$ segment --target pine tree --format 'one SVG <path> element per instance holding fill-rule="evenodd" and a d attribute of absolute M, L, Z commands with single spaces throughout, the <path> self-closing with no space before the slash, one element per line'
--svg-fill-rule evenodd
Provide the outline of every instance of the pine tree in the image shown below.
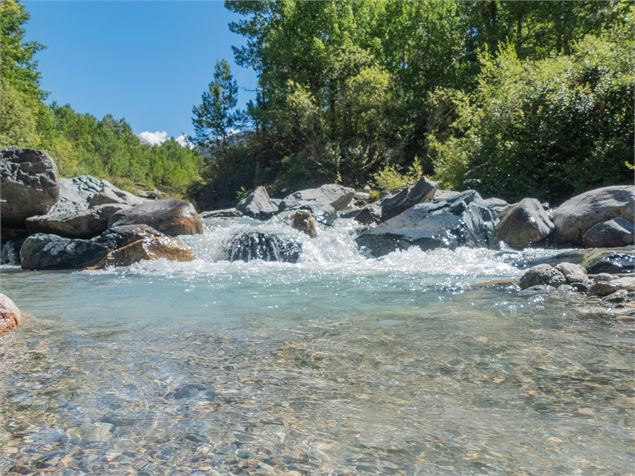
<path fill-rule="evenodd" d="M 213 142 L 220 146 L 225 144 L 229 135 L 241 125 L 243 114 L 236 108 L 238 88 L 237 83 L 232 74 L 228 61 L 224 59 L 216 62 L 212 81 L 208 84 L 208 90 L 202 94 L 202 104 L 193 107 L 193 123 L 195 131 L 194 142 L 200 145 L 208 145 Z"/>

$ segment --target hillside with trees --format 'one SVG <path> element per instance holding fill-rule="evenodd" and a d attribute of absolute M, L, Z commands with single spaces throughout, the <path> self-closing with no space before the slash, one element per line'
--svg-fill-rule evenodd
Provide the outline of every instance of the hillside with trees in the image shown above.
<path fill-rule="evenodd" d="M 246 39 L 246 46 L 234 48 L 236 63 L 258 72 L 257 98 L 247 107 L 247 133 L 230 145 L 225 131 L 197 138 L 199 144 L 213 146 L 214 152 L 203 173 L 207 185 L 194 187 L 194 193 L 205 206 L 233 202 L 238 191 L 263 183 L 280 192 L 333 181 L 359 187 L 368 183 L 380 189 L 391 176 L 391 184 L 406 180 L 417 169 L 442 181 L 444 187 L 471 188 L 511 200 L 528 195 L 554 201 L 602 184 L 632 183 L 633 133 L 633 5 L 629 2 L 603 1 L 556 2 L 348 1 L 282 1 L 226 1 L 226 7 L 242 17 L 229 28 Z M 202 103 L 207 110 L 234 118 L 236 89 L 226 68 L 222 78 L 216 74 Z M 194 114 L 195 127 L 201 120 L 199 107 Z"/>
<path fill-rule="evenodd" d="M 136 187 L 159 188 L 176 194 L 184 192 L 189 185 L 199 177 L 201 158 L 197 152 L 181 146 L 174 140 L 169 140 L 159 146 L 142 145 L 125 119 L 117 119 L 110 115 L 99 119 L 90 114 L 81 114 L 73 110 L 71 105 L 45 104 L 48 93 L 42 89 L 40 83 L 41 77 L 35 57 L 36 53 L 44 48 L 43 44 L 25 40 L 24 25 L 30 17 L 22 4 L 15 0 L 3 0 L 0 4 L 0 131 L 0 147 L 12 145 L 45 149 L 54 157 L 62 175 L 68 176 L 86 174 L 108 179 L 121 186 L 131 189 Z"/>

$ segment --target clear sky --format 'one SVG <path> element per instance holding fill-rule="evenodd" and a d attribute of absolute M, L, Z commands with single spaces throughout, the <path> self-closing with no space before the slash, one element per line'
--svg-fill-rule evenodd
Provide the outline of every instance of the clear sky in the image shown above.
<path fill-rule="evenodd" d="M 240 103 L 244 104 L 255 95 L 256 77 L 253 71 L 236 67 L 230 45 L 242 45 L 243 38 L 228 31 L 228 22 L 237 17 L 225 9 L 222 1 L 175 2 L 157 1 L 132 2 L 116 1 L 103 2 L 87 1 L 25 1 L 24 5 L 31 15 L 27 28 L 27 37 L 44 43 L 48 48 L 38 54 L 43 87 L 50 92 L 49 100 L 70 105 L 79 112 L 88 112 L 100 117 L 107 113 L 127 119 L 135 131 L 165 131 L 172 136 L 192 133 L 191 116 L 192 105 L 199 103 L 201 95 L 210 81 L 215 61 L 222 58 L 229 59 L 240 88 Z"/>

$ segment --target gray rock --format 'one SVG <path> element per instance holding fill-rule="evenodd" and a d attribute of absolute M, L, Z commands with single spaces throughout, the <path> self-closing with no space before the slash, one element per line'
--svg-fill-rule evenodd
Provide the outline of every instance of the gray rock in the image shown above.
<path fill-rule="evenodd" d="M 381 222 L 384 222 L 398 215 L 414 205 L 424 202 L 431 201 L 435 196 L 437 188 L 437 183 L 422 177 L 414 186 L 409 184 L 404 186 L 380 200 L 379 205 L 381 209 Z"/>
<path fill-rule="evenodd" d="M 280 211 L 280 206 L 271 200 L 265 186 L 260 186 L 244 198 L 237 204 L 236 209 L 244 215 L 261 220 L 269 219 Z"/>
<path fill-rule="evenodd" d="M 377 203 L 372 203 L 354 212 L 351 218 L 360 223 L 366 225 L 379 223 L 381 220 L 381 206 Z"/>
<path fill-rule="evenodd" d="M 468 190 L 449 200 L 435 201 L 431 203 L 420 203 L 372 229 L 364 231 L 356 240 L 359 245 L 366 248 L 375 256 L 381 256 L 396 250 L 417 246 L 425 250 L 441 247 L 452 248 L 460 246 L 492 248 L 496 246 L 495 231 L 497 220 L 490 208 L 485 204 L 478 193 L 472 190 Z"/>
<path fill-rule="evenodd" d="M 582 237 L 582 244 L 586 247 L 618 247 L 631 245 L 635 245 L 635 229 L 634 224 L 622 217 L 618 217 L 595 224 L 584 233 Z"/>
<path fill-rule="evenodd" d="M 63 269 L 79 269 L 94 265 L 104 258 L 110 250 L 103 244 L 90 240 L 66 238 L 51 234 L 36 234 L 28 237 L 20 248 L 21 265 L 24 270 Z"/>
<path fill-rule="evenodd" d="M 563 273 L 559 271 L 551 265 L 541 264 L 528 269 L 522 276 L 519 283 L 520 288 L 523 289 L 538 285 L 548 285 L 556 288 L 567 283 L 567 281 Z"/>
<path fill-rule="evenodd" d="M 310 202 L 315 202 L 329 205 L 337 211 L 345 209 L 349 205 L 355 194 L 355 190 L 351 188 L 336 184 L 326 184 L 316 188 L 297 191 L 287 196 L 283 200 L 283 208 L 288 209 L 292 209 L 297 208 L 300 204 L 304 205 Z"/>
<path fill-rule="evenodd" d="M 483 201 L 495 212 L 499 219 L 499 221 L 503 219 L 506 213 L 513 205 L 509 203 L 502 199 L 494 197 L 489 198 Z"/>
<path fill-rule="evenodd" d="M 0 181 L 2 185 L 0 189 L 0 214 L 3 226 L 22 228 L 25 218 L 36 215 L 46 214 L 57 201 L 60 193 L 58 173 L 57 167 L 52 159 L 46 152 L 40 150 L 12 147 L 0 149 Z"/>
<path fill-rule="evenodd" d="M 88 238 L 100 234 L 108 228 L 108 215 L 102 210 L 91 209 L 76 211 L 50 214 L 30 217 L 26 221 L 26 227 L 30 233 L 34 233 L 53 234 L 70 238 Z"/>
<path fill-rule="evenodd" d="M 503 217 L 496 227 L 497 238 L 503 241 L 513 248 L 522 249 L 543 240 L 553 232 L 554 226 L 541 204 L 538 200 L 531 198 L 526 198 L 508 208 L 503 215 Z"/>
<path fill-rule="evenodd" d="M 233 261 L 241 260 L 246 261 L 256 260 L 289 262 L 293 263 L 297 262 L 300 256 L 302 249 L 301 243 L 294 239 L 290 238 L 283 238 L 272 234 L 259 232 L 248 232 L 236 236 L 232 239 L 227 248 L 228 260 Z"/>
<path fill-rule="evenodd" d="M 573 283 L 584 282 L 588 280 L 587 272 L 585 268 L 579 265 L 571 263 L 564 262 L 556 265 L 555 268 L 559 271 L 564 275 L 566 280 L 569 284 Z"/>
<path fill-rule="evenodd" d="M 143 224 L 148 225 L 167 235 L 174 236 L 186 234 L 199 234 L 203 232 L 203 227 L 201 219 L 193 205 L 187 201 L 179 200 L 158 200 L 154 201 L 148 201 L 140 205 L 125 209 L 116 213 L 109 219 L 109 227 L 125 225 Z"/>
<path fill-rule="evenodd" d="M 560 242 L 579 246 L 582 242 L 583 236 L 587 230 L 597 224 L 614 218 L 621 217 L 626 219 L 632 223 L 635 222 L 635 186 L 610 186 L 589 191 L 574 197 L 560 205 L 554 212 L 553 219 L 555 226 L 555 237 Z"/>
<path fill-rule="evenodd" d="M 147 200 L 117 188 L 105 181 L 101 181 L 104 182 L 104 188 L 90 199 L 89 204 L 89 208 L 93 208 L 101 205 L 112 204 L 117 204 L 129 207 L 139 205 L 145 202 Z"/>

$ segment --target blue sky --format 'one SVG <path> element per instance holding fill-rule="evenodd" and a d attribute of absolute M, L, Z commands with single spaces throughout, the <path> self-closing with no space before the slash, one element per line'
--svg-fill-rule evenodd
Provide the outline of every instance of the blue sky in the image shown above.
<path fill-rule="evenodd" d="M 48 100 L 71 105 L 79 112 L 88 112 L 100 117 L 107 113 L 126 118 L 136 132 L 149 131 L 165 131 L 172 136 L 192 133 L 191 106 L 200 102 L 200 96 L 210 81 L 215 61 L 222 58 L 229 59 L 240 88 L 240 101 L 243 105 L 255 95 L 256 77 L 253 71 L 236 67 L 230 46 L 242 44 L 243 39 L 229 31 L 228 22 L 237 17 L 225 9 L 222 1 L 176 2 L 154 1 L 137 2 L 53 1 L 25 1 L 24 5 L 31 15 L 27 28 L 27 37 L 44 43 L 48 48 L 37 55 L 43 77 L 42 86 L 51 93 Z"/>

